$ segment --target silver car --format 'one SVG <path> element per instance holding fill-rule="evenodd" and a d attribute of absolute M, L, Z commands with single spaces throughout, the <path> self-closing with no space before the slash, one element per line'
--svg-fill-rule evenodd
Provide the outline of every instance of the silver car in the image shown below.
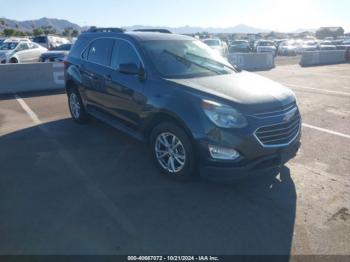
<path fill-rule="evenodd" d="M 209 46 L 209 47 L 215 51 L 220 55 L 223 56 L 227 56 L 228 52 L 228 48 L 227 44 L 219 39 L 204 39 L 203 42 Z"/>
<path fill-rule="evenodd" d="M 26 39 L 7 39 L 0 44 L 0 64 L 13 63 L 26 63 L 39 62 L 39 59 L 42 53 L 47 52 L 47 49 L 41 46 Z"/>

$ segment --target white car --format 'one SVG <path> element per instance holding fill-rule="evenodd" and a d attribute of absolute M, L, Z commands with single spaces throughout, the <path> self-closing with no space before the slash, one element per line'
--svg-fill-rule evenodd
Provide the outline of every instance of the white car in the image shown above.
<path fill-rule="evenodd" d="M 47 52 L 47 49 L 41 46 L 26 39 L 5 39 L 0 45 L 0 64 L 13 63 L 26 63 L 39 62 L 39 59 L 42 53 Z"/>
<path fill-rule="evenodd" d="M 280 44 L 278 48 L 278 54 L 284 56 L 293 56 L 297 55 L 299 46 L 299 44 L 293 41 L 287 41 L 280 43 Z"/>
<path fill-rule="evenodd" d="M 318 49 L 322 51 L 326 51 L 337 50 L 337 48 L 333 43 L 333 42 L 325 40 L 326 41 L 324 41 L 320 43 L 319 44 Z"/>
<path fill-rule="evenodd" d="M 227 44 L 222 41 L 219 39 L 206 39 L 202 41 L 214 50 L 217 51 L 220 55 L 225 56 L 229 55 L 228 54 L 228 48 Z"/>
<path fill-rule="evenodd" d="M 303 42 L 305 43 L 301 46 L 300 50 L 302 54 L 302 52 L 313 51 L 317 51 L 319 48 L 319 43 L 316 41 L 306 41 L 308 42 Z"/>
<path fill-rule="evenodd" d="M 259 53 L 273 53 L 275 56 L 277 52 L 277 49 L 273 41 L 263 40 L 259 41 L 258 41 L 256 45 L 256 52 Z"/>

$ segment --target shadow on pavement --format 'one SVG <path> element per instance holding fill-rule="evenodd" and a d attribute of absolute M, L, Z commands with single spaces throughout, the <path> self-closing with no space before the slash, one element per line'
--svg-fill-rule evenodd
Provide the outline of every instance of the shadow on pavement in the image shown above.
<path fill-rule="evenodd" d="M 227 184 L 217 184 L 202 180 L 186 183 L 175 182 L 160 176 L 152 161 L 147 147 L 94 120 L 88 126 L 79 126 L 68 119 L 44 124 L 0 137 L 0 254 L 171 254 L 203 254 L 214 255 L 237 254 L 279 254 L 288 255 L 291 251 L 296 209 L 296 196 L 295 187 L 288 167 L 283 167 L 278 177 L 274 174 L 264 177 Z"/>

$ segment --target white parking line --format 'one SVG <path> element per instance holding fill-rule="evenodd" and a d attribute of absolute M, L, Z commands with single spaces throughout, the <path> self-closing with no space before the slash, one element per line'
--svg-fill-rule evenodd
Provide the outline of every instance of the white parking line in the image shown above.
<path fill-rule="evenodd" d="M 42 123 L 35 113 L 34 113 L 21 97 L 16 94 L 14 95 L 16 99 L 21 106 L 28 115 L 32 120 L 35 124 L 40 125 Z"/>
<path fill-rule="evenodd" d="M 335 91 L 323 89 L 315 88 L 306 86 L 298 85 L 283 83 L 282 84 L 289 87 L 290 87 L 306 89 L 315 90 L 315 91 L 327 93 L 340 95 L 345 96 L 350 96 L 350 92 L 345 92 Z"/>
<path fill-rule="evenodd" d="M 318 72 L 314 72 L 309 70 L 310 71 L 304 71 L 302 75 L 301 73 L 299 76 L 308 75 L 312 75 L 317 76 L 326 77 L 335 78 L 333 77 L 341 78 L 350 79 L 350 76 L 346 75 L 341 75 L 331 74 L 331 72 L 327 73 Z M 287 69 L 279 67 L 277 67 L 273 70 L 278 71 L 292 73 L 294 72 L 290 69 Z M 293 75 L 296 76 L 296 74 Z"/>
<path fill-rule="evenodd" d="M 61 145 L 56 139 L 52 139 L 50 143 L 53 143 L 57 149 L 57 153 L 66 163 L 74 172 L 77 178 L 78 178 L 84 183 L 87 190 L 96 201 L 102 205 L 105 209 L 114 219 L 121 227 L 124 231 L 128 233 L 132 238 L 136 239 L 137 235 L 138 235 L 135 228 L 131 222 L 129 217 L 117 206 L 115 204 L 105 192 L 101 190 L 99 186 L 95 183 L 77 163 L 72 155 L 64 148 Z M 43 131 L 47 137 L 54 138 L 49 130 L 41 125 L 42 123 L 38 117 L 30 108 L 21 97 L 15 94 L 15 98 L 18 102 L 35 124 L 39 125 L 39 129 Z"/>
<path fill-rule="evenodd" d="M 343 137 L 349 139 L 350 139 L 350 135 L 347 135 L 342 133 L 336 132 L 331 130 L 318 127 L 307 124 L 304 123 L 303 125 L 304 127 L 316 130 L 327 133 L 338 136 Z"/>

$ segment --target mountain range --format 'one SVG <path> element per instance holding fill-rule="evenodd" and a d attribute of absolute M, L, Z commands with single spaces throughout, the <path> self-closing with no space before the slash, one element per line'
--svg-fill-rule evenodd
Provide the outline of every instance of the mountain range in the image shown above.
<path fill-rule="evenodd" d="M 76 24 L 66 20 L 61 19 L 47 18 L 43 18 L 35 20 L 19 21 L 9 19 L 5 18 L 0 18 L 0 32 L 5 28 L 10 28 L 19 30 L 24 31 L 31 31 L 35 28 L 45 27 L 52 26 L 58 33 L 62 33 L 66 28 L 71 28 L 80 31 L 86 30 L 88 27 L 82 27 Z M 137 25 L 131 26 L 122 26 L 127 30 L 143 29 L 148 28 L 150 29 L 155 28 L 162 28 L 167 29 L 175 33 L 186 34 L 191 34 L 200 32 L 217 33 L 243 33 L 248 34 L 265 33 L 273 31 L 271 30 L 258 28 L 250 26 L 244 24 L 240 24 L 232 27 L 221 28 L 217 27 L 196 27 L 192 26 L 174 27 L 170 27 L 162 26 L 158 27 L 150 26 Z M 302 30 L 307 31 L 315 31 L 315 29 L 298 29 L 294 33 L 302 32 Z"/>
<path fill-rule="evenodd" d="M 35 20 L 19 21 L 9 19 L 5 18 L 0 18 L 0 30 L 3 30 L 5 28 L 9 28 L 27 32 L 32 31 L 34 27 L 35 28 L 46 27 L 51 26 L 59 33 L 63 32 L 65 28 L 73 28 L 73 30 L 81 30 L 81 27 L 78 25 L 70 22 L 66 20 L 61 19 L 43 18 Z"/>

